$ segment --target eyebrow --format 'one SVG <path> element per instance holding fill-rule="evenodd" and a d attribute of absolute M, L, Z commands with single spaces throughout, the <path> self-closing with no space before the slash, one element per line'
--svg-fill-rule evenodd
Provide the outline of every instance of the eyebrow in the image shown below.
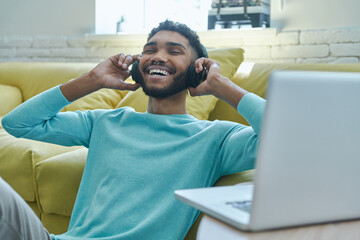
<path fill-rule="evenodd" d="M 179 43 L 175 42 L 167 42 L 166 45 L 169 46 L 178 46 L 183 48 L 185 49 L 187 48 L 183 45 Z M 144 48 L 148 46 L 156 46 L 157 44 L 157 42 L 149 42 L 145 44 L 144 47 Z"/>

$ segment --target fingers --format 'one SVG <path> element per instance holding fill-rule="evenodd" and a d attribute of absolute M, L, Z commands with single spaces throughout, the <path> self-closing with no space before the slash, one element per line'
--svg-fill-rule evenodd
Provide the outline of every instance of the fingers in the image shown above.
<path fill-rule="evenodd" d="M 134 55 L 132 56 L 134 60 L 135 62 L 135 60 L 140 61 L 142 56 L 142 54 L 136 54 L 138 55 Z"/>
<path fill-rule="evenodd" d="M 219 66 L 218 62 L 212 59 L 206 58 L 200 58 L 196 60 L 194 64 L 195 64 L 195 69 L 198 74 L 200 72 L 205 68 L 209 70 L 212 68 L 216 67 L 215 66 L 219 67 Z"/>
<path fill-rule="evenodd" d="M 133 61 L 132 56 L 130 55 L 126 55 L 122 53 L 120 55 L 119 53 L 119 58 L 118 62 L 119 66 L 123 69 L 127 69 L 128 67 L 129 66 L 130 66 Z"/>
<path fill-rule="evenodd" d="M 135 59 L 136 60 L 140 61 L 142 55 L 141 54 L 133 55 L 126 55 L 122 53 L 118 55 L 119 60 L 118 61 L 119 66 L 123 69 L 128 69 L 129 66 L 134 63 Z"/>
<path fill-rule="evenodd" d="M 196 88 L 190 87 L 188 89 L 191 96 L 197 96 L 213 94 L 214 90 L 216 89 L 218 80 L 222 77 L 220 67 L 217 61 L 207 58 L 199 58 L 194 62 L 196 72 L 199 73 L 199 72 L 204 70 L 204 68 L 207 72 L 207 76 L 206 81 L 204 81 L 199 85 Z"/>

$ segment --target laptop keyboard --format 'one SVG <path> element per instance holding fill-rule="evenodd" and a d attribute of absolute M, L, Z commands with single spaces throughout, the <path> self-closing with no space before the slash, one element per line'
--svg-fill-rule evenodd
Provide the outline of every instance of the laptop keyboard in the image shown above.
<path fill-rule="evenodd" d="M 244 201 L 238 201 L 226 202 L 226 206 L 227 205 L 234 207 L 235 209 L 239 209 L 244 211 L 250 213 L 252 202 L 251 200 L 248 200 Z"/>

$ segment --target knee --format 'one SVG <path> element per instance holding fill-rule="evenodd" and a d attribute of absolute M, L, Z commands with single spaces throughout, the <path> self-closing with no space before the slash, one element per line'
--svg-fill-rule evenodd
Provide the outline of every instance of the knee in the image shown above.
<path fill-rule="evenodd" d="M 1 213 L 0 215 L 4 215 L 7 210 L 13 205 L 16 197 L 14 196 L 18 195 L 11 187 L 9 184 L 0 177 L 0 213 Z"/>

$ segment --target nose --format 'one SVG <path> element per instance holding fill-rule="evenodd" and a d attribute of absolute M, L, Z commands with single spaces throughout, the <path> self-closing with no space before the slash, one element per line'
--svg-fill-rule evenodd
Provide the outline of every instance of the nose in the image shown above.
<path fill-rule="evenodd" d="M 168 59 L 165 52 L 163 51 L 157 51 L 159 52 L 155 52 L 157 53 L 153 55 L 151 59 L 151 62 L 163 62 L 163 63 L 167 62 Z"/>

